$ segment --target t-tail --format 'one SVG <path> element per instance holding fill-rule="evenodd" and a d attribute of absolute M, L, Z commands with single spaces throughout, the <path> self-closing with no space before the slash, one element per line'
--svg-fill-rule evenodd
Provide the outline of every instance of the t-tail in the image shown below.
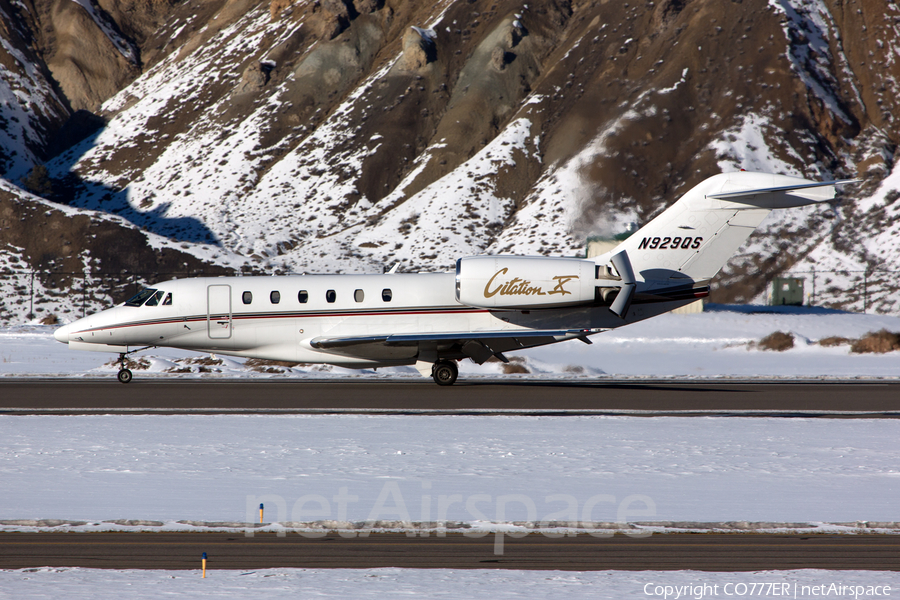
<path fill-rule="evenodd" d="M 789 208 L 830 201 L 835 197 L 835 186 L 858 181 L 850 180 L 819 182 L 780 175 L 744 172 L 733 172 L 710 177 L 687 192 L 684 196 L 610 252 L 594 259 L 598 265 L 613 265 L 612 277 L 618 279 L 621 293 L 617 293 L 610 310 L 622 317 L 636 294 L 661 292 L 672 296 L 672 300 L 705 296 L 710 281 L 769 213 L 773 209 Z"/>

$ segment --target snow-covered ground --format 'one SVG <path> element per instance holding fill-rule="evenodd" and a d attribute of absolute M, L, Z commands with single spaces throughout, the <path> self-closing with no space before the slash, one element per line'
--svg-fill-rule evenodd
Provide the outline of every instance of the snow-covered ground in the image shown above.
<path fill-rule="evenodd" d="M 390 600 L 404 598 L 453 598 L 503 600 L 515 598 L 566 598 L 572 600 L 620 600 L 628 598 L 652 598 L 663 600 L 741 597 L 819 598 L 823 597 L 864 598 L 896 595 L 900 582 L 900 574 L 892 572 L 800 570 L 735 573 L 624 571 L 574 572 L 547 571 L 386 569 L 349 570 L 269 569 L 249 572 L 208 570 L 206 579 L 201 579 L 199 573 L 182 571 L 131 571 L 46 568 L 0 572 L 0 594 L 8 593 L 10 598 L 55 598 L 103 600 L 109 599 L 166 597 L 214 599 L 221 598 L 341 598 Z"/>
<path fill-rule="evenodd" d="M 580 528 L 595 522 L 701 522 L 840 523 L 900 521 L 894 502 L 900 489 L 899 420 L 697 419 L 605 417 L 538 418 L 507 416 L 400 416 L 361 414 L 340 416 L 305 415 L 133 416 L 100 415 L 76 417 L 8 415 L 0 418 L 0 470 L 3 474 L 0 515 L 12 527 L 47 526 L 26 520 L 57 519 L 83 522 L 77 527 L 90 530 L 122 527 L 104 520 L 151 520 L 166 528 L 190 528 L 192 522 L 246 522 L 259 502 L 269 502 L 269 522 L 303 522 L 305 527 L 378 521 L 397 523 L 448 521 L 489 528 L 505 522 L 528 521 L 527 527 L 546 527 L 548 520 Z M 594 337 L 595 345 L 571 342 L 523 353 L 526 374 L 500 374 L 501 364 L 462 363 L 462 377 L 591 379 L 617 377 L 664 377 L 897 378 L 900 353 L 852 354 L 847 344 L 825 348 L 816 342 L 831 335 L 854 339 L 876 329 L 900 330 L 898 317 L 794 309 L 766 312 L 744 307 L 692 315 L 668 315 Z M 52 339 L 52 327 L 27 326 L 0 331 L 0 373 L 4 377 L 111 376 L 114 368 L 106 354 L 73 351 Z M 283 378 L 419 378 L 411 367 L 362 371 L 325 367 L 274 368 L 275 373 L 258 373 L 239 360 L 191 356 L 188 352 L 155 349 L 138 377 Z M 792 331 L 797 345 L 786 352 L 762 351 L 751 344 L 773 331 Z"/>
<path fill-rule="evenodd" d="M 471 527 L 492 531 L 569 527 L 583 531 L 604 522 L 603 529 L 633 523 L 734 521 L 799 524 L 850 524 L 843 527 L 900 521 L 897 505 L 900 487 L 900 420 L 687 417 L 422 415 L 223 415 L 7 415 L 0 417 L 1 528 L 31 531 L 49 526 L 42 519 L 68 520 L 56 529 L 90 531 L 140 528 L 193 530 L 213 521 L 239 527 L 258 521 L 258 504 L 265 504 L 265 521 L 275 530 L 345 529 L 421 527 L 410 523 L 440 523 L 435 527 Z"/>
<path fill-rule="evenodd" d="M 265 504 L 265 529 L 296 536 L 318 529 L 465 529 L 493 534 L 495 551 L 503 552 L 503 535 L 529 529 L 609 535 L 616 527 L 633 534 L 720 527 L 897 532 L 900 489 L 900 421 L 891 419 L 703 418 L 600 416 L 555 417 L 434 415 L 66 415 L 0 415 L 0 531 L 209 530 L 211 524 L 251 532 L 245 523 L 257 521 L 259 503 Z M 718 585 L 716 592 L 681 592 L 680 597 L 724 597 L 726 584 L 778 583 L 797 598 L 822 597 L 830 584 L 864 586 L 858 597 L 874 595 L 869 586 L 900 587 L 900 576 L 890 573 L 803 571 L 753 573 L 639 572 L 564 573 L 560 572 L 272 569 L 254 572 L 212 571 L 205 581 L 193 572 L 51 569 L 0 571 L 0 597 L 71 597 L 139 597 L 176 594 L 186 597 L 408 597 L 529 598 L 563 594 L 578 598 L 675 597 L 676 585 Z M 673 377 L 897 378 L 899 354 L 851 355 L 848 345 L 822 347 L 817 341 L 828 336 L 855 338 L 882 328 L 900 332 L 898 317 L 801 310 L 761 313 L 752 308 L 717 309 L 698 315 L 669 315 L 594 337 L 595 344 L 569 343 L 523 353 L 529 374 L 499 375 L 500 365 L 462 364 L 462 377 L 526 378 Z M 112 376 L 107 355 L 73 352 L 53 340 L 51 327 L 26 326 L 0 331 L 0 374 L 4 377 Z M 236 360 L 224 359 L 210 374 L 185 361 L 191 353 L 153 349 L 149 369 L 136 377 L 419 377 L 411 368 L 368 371 L 305 367 L 258 374 Z M 748 345 L 775 331 L 792 331 L 797 345 L 786 352 L 763 351 Z M 193 373 L 166 373 L 171 368 L 192 367 Z"/>
<path fill-rule="evenodd" d="M 257 521 L 258 504 L 266 504 L 266 521 L 306 530 L 311 528 L 410 527 L 409 522 L 436 522 L 494 530 L 516 521 L 526 528 L 571 527 L 582 530 L 598 523 L 696 522 L 843 523 L 900 521 L 896 501 L 900 491 L 900 420 L 587 416 L 559 417 L 436 415 L 265 415 L 8 415 L 0 417 L 0 470 L 3 482 L 0 509 L 4 529 L 30 530 L 49 526 L 38 519 L 62 519 L 71 523 L 60 528 L 90 531 L 127 528 L 191 529 L 209 522 L 233 523 L 236 528 Z M 129 525 L 124 520 L 156 521 Z"/>
<path fill-rule="evenodd" d="M 591 337 L 592 345 L 573 341 L 511 354 L 523 358 L 527 374 L 501 375 L 506 378 L 676 377 L 786 377 L 819 378 L 900 377 L 900 353 L 876 354 L 852 354 L 848 343 L 824 348 L 818 340 L 833 336 L 855 339 L 881 329 L 900 333 L 900 316 L 844 313 L 825 309 L 710 305 L 705 313 L 689 315 L 668 314 Z M 0 377 L 67 376 L 110 377 L 117 367 L 106 363 L 116 356 L 109 354 L 72 351 L 52 338 L 53 327 L 28 325 L 0 329 Z M 217 356 L 222 364 L 202 365 L 184 359 L 200 356 L 195 353 L 157 348 L 137 355 L 147 357 L 147 370 L 135 371 L 135 377 L 346 377 L 369 378 L 421 377 L 412 367 L 354 370 L 325 366 L 274 368 L 275 373 L 259 373 L 244 366 L 243 361 Z M 758 350 L 749 345 L 776 331 L 791 332 L 795 338 L 795 347 L 784 352 Z M 461 377 L 497 377 L 504 370 L 500 363 L 475 364 L 468 360 L 460 363 Z M 171 372 L 190 369 L 190 373 Z"/>

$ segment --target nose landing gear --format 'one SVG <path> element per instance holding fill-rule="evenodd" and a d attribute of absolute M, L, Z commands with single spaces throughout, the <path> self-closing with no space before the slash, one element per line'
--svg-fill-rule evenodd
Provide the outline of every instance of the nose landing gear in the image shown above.
<path fill-rule="evenodd" d="M 119 358 L 118 362 L 120 367 L 117 376 L 118 381 L 124 384 L 130 383 L 133 378 L 133 374 L 126 366 L 126 355 L 152 348 L 155 346 L 146 346 L 137 349 L 119 353 Z"/>
<path fill-rule="evenodd" d="M 131 382 L 133 378 L 133 374 L 125 365 L 126 353 L 119 353 L 119 361 L 120 369 L 118 372 L 117 377 L 118 381 L 124 384 Z"/>

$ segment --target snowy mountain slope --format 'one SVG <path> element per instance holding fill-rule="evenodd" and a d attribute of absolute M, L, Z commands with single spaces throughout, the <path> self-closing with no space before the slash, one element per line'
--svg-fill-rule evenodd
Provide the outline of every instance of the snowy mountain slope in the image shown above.
<path fill-rule="evenodd" d="M 821 279 L 816 301 L 858 310 L 898 311 L 895 277 L 872 271 L 898 269 L 895 200 L 900 184 L 892 175 L 898 131 L 894 122 L 900 7 L 862 0 L 851 8 L 830 0 L 755 0 L 736 3 L 667 0 L 647 5 L 569 1 L 446 0 L 425 6 L 401 0 L 203 2 L 187 1 L 160 8 L 159 26 L 135 43 L 144 73 L 102 104 L 106 127 L 56 156 L 48 165 L 60 199 L 74 206 L 118 214 L 138 226 L 176 241 L 208 244 L 292 271 L 378 271 L 400 261 L 402 270 L 447 269 L 462 255 L 484 252 L 578 255 L 588 235 L 611 236 L 650 219 L 695 183 L 717 172 L 742 168 L 826 179 L 861 175 L 863 184 L 845 189 L 840 206 L 773 214 L 724 271 L 712 295 L 718 301 L 762 299 L 768 279 L 781 271 L 844 270 Z M 110 2 L 104 15 L 122 17 L 124 2 Z"/>
<path fill-rule="evenodd" d="M 0 0 L 0 176 L 16 182 L 36 164 L 43 162 L 47 146 L 54 131 L 60 128 L 69 116 L 70 111 L 65 100 L 58 91 L 49 72 L 29 44 L 31 36 L 27 23 L 15 18 L 15 4 Z"/>
<path fill-rule="evenodd" d="M 14 323 L 41 321 L 52 324 L 59 320 L 68 321 L 127 299 L 143 284 L 158 281 L 161 273 L 168 278 L 203 273 L 214 275 L 253 269 L 244 258 L 208 245 L 181 243 L 139 229 L 119 216 L 59 205 L 29 194 L 0 179 L 0 230 L 6 232 L 0 246 L 0 321 Z"/>

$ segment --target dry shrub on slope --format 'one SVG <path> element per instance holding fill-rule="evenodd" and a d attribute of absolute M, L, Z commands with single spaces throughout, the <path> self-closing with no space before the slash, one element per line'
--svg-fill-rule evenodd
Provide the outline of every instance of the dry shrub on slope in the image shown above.
<path fill-rule="evenodd" d="M 830 337 L 823 338 L 818 341 L 819 345 L 825 347 L 832 347 L 852 343 L 850 339 L 838 336 L 828 336 Z"/>
<path fill-rule="evenodd" d="M 791 333 L 775 332 L 761 339 L 757 346 L 761 349 L 766 350 L 784 351 L 793 348 L 794 344 L 794 337 Z"/>
<path fill-rule="evenodd" d="M 850 349 L 852 353 L 885 353 L 900 350 L 900 334 L 887 331 L 883 329 L 876 332 L 870 332 L 852 344 Z"/>
<path fill-rule="evenodd" d="M 509 357 L 509 362 L 502 365 L 502 372 L 505 374 L 529 374 L 530 370 L 525 366 L 526 360 L 522 357 L 519 356 Z"/>
<path fill-rule="evenodd" d="M 279 373 L 283 372 L 283 369 L 289 369 L 297 366 L 301 363 L 295 362 L 252 358 L 245 361 L 244 366 L 250 368 L 255 371 L 270 373 Z"/>

